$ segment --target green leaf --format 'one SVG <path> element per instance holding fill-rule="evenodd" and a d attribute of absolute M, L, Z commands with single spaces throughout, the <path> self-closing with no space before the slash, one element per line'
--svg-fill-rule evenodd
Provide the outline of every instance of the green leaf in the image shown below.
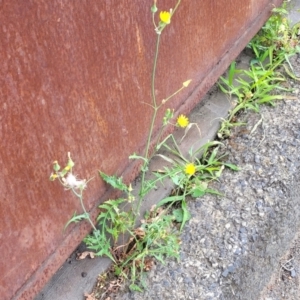
<path fill-rule="evenodd" d="M 186 177 L 186 174 L 182 173 L 178 174 L 170 174 L 170 177 L 173 183 L 177 186 L 182 187 L 183 182 L 182 184 L 183 179 Z"/>
<path fill-rule="evenodd" d="M 215 171 L 215 175 L 217 178 L 220 177 L 224 169 L 224 165 L 222 165 L 216 173 Z"/>
<path fill-rule="evenodd" d="M 166 161 L 172 164 L 175 164 L 176 162 L 175 163 L 174 159 L 168 157 L 162 154 L 158 154 L 155 156 L 158 156 L 162 158 Z"/>
<path fill-rule="evenodd" d="M 85 213 L 78 215 L 77 216 L 75 211 L 74 214 L 72 218 L 67 222 L 64 228 L 64 231 L 72 222 L 76 223 L 82 221 L 80 220 L 88 219 L 88 215 L 85 214 Z"/>
<path fill-rule="evenodd" d="M 184 201 L 186 200 L 182 201 L 182 223 L 180 228 L 180 232 L 182 230 L 186 222 L 191 219 L 191 215 L 188 210 L 187 207 L 186 201 Z"/>
<path fill-rule="evenodd" d="M 173 202 L 180 201 L 184 200 L 184 196 L 180 195 L 176 195 L 178 196 L 173 196 L 167 197 L 161 200 L 157 205 L 157 207 L 159 207 L 167 203 Z"/>
<path fill-rule="evenodd" d="M 110 176 L 109 176 L 104 173 L 100 171 L 99 170 L 99 175 L 101 176 L 103 180 L 112 186 L 112 187 L 122 191 L 128 191 L 128 187 L 122 181 L 122 177 Z"/>
<path fill-rule="evenodd" d="M 197 188 L 195 189 L 194 189 L 192 194 L 191 196 L 195 198 L 198 198 L 204 196 L 206 192 L 206 190 L 202 190 L 202 189 Z"/>
<path fill-rule="evenodd" d="M 102 256 L 104 255 L 111 259 L 115 264 L 116 262 L 110 251 L 111 246 L 110 243 L 110 239 L 107 238 L 105 234 L 101 234 L 101 235 L 94 236 L 92 235 L 88 235 L 83 241 L 85 242 L 89 249 L 94 250 L 96 251 L 95 255 L 98 256 Z"/>
<path fill-rule="evenodd" d="M 219 82 L 218 85 L 222 92 L 225 94 L 229 93 L 229 91 L 224 88 Z"/>
<path fill-rule="evenodd" d="M 208 184 L 209 183 L 201 181 L 199 182 L 198 182 L 196 186 L 193 188 L 191 196 L 195 198 L 202 197 L 206 192 Z"/>
<path fill-rule="evenodd" d="M 229 163 L 224 163 L 224 167 L 225 166 L 235 171 L 239 171 L 240 169 L 241 168 L 237 166 L 237 165 Z"/>
<path fill-rule="evenodd" d="M 137 155 L 135 153 L 131 155 L 130 154 L 129 159 L 140 159 L 144 161 L 146 163 L 148 163 L 148 159 L 145 158 L 145 157 Z"/>
<path fill-rule="evenodd" d="M 206 192 L 204 191 L 207 191 L 199 188 L 194 188 L 196 189 L 193 189 L 191 196 L 195 198 L 201 197 L 205 195 Z"/>
<path fill-rule="evenodd" d="M 130 284 L 129 288 L 131 291 L 135 291 L 142 292 L 143 291 L 138 285 L 134 284 Z"/>
<path fill-rule="evenodd" d="M 60 166 L 56 160 L 53 164 L 53 167 L 54 171 L 58 172 L 60 170 Z"/>
<path fill-rule="evenodd" d="M 229 85 L 231 86 L 233 85 L 233 81 L 235 72 L 236 63 L 237 62 L 233 61 L 230 66 L 229 70 L 228 81 Z"/>
<path fill-rule="evenodd" d="M 210 157 L 209 158 L 208 163 L 209 165 L 213 163 L 216 157 L 218 151 L 218 147 L 216 147 L 212 152 Z"/>
<path fill-rule="evenodd" d="M 105 209 L 107 211 L 111 210 L 112 207 L 113 206 L 108 203 L 105 202 L 97 207 L 101 208 L 99 209 Z"/>
<path fill-rule="evenodd" d="M 286 98 L 286 96 L 278 95 L 269 95 L 271 96 L 266 96 L 256 102 L 260 103 L 259 104 L 271 102 L 274 100 L 281 100 Z"/>
<path fill-rule="evenodd" d="M 206 193 L 214 194 L 215 195 L 222 196 L 224 195 L 216 190 L 212 189 L 206 189 Z"/>
<path fill-rule="evenodd" d="M 163 119 L 163 124 L 164 126 L 168 124 L 170 119 L 172 119 L 174 114 L 174 110 L 172 110 L 168 108 L 165 112 L 165 115 Z"/>
<path fill-rule="evenodd" d="M 176 209 L 175 208 L 172 212 L 173 217 L 174 217 L 176 222 L 181 223 L 183 220 L 183 210 L 180 208 Z"/>

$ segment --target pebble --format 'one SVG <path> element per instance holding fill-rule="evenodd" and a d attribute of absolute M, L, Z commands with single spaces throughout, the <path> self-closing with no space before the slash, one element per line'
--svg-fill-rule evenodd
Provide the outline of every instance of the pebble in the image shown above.
<path fill-rule="evenodd" d="M 296 277 L 296 272 L 293 268 L 290 273 L 291 277 Z"/>

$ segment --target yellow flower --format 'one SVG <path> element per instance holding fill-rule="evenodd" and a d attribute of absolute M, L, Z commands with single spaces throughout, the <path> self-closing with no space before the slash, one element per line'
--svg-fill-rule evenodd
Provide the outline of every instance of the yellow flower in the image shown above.
<path fill-rule="evenodd" d="M 71 168 L 70 164 L 69 166 L 68 164 L 64 169 L 64 170 L 69 171 Z"/>
<path fill-rule="evenodd" d="M 165 11 L 161 11 L 160 14 L 160 19 L 163 23 L 168 24 L 170 24 L 171 19 L 171 15 L 170 12 Z"/>
<path fill-rule="evenodd" d="M 189 175 L 194 175 L 196 171 L 196 168 L 194 164 L 192 163 L 190 163 L 186 165 L 185 168 L 185 173 Z"/>
<path fill-rule="evenodd" d="M 52 173 L 50 177 L 50 180 L 53 181 L 58 177 L 58 176 L 59 175 L 55 174 Z"/>
<path fill-rule="evenodd" d="M 180 127 L 184 128 L 188 126 L 189 125 L 189 121 L 187 117 L 183 115 L 180 115 L 177 120 L 177 125 Z"/>

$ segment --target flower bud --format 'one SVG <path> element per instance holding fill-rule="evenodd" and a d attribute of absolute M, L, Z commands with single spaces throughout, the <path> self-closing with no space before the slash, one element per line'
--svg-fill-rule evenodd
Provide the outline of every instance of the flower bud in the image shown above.
<path fill-rule="evenodd" d="M 60 166 L 57 161 L 54 161 L 53 163 L 53 167 L 54 171 L 57 171 L 55 172 L 59 171 L 60 167 Z"/>
<path fill-rule="evenodd" d="M 68 152 L 68 162 L 67 166 L 71 168 L 74 167 L 75 164 L 72 160 L 70 154 L 70 152 Z"/>
<path fill-rule="evenodd" d="M 185 87 L 189 87 L 188 86 L 192 80 L 188 80 L 184 82 L 183 81 L 183 86 Z"/>
<path fill-rule="evenodd" d="M 152 13 L 156 13 L 158 9 L 156 5 L 156 4 L 155 2 L 151 8 Z"/>

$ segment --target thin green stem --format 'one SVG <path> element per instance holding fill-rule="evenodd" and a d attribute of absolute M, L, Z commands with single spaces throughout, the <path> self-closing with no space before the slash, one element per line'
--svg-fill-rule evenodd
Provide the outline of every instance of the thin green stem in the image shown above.
<path fill-rule="evenodd" d="M 157 39 L 155 53 L 153 67 L 151 85 L 151 94 L 153 106 L 153 113 L 147 141 L 146 146 L 146 147 L 144 156 L 147 160 L 149 156 L 149 151 L 151 142 L 151 138 L 153 133 L 154 126 L 157 115 L 158 110 L 159 108 L 157 105 L 155 91 L 155 82 L 157 63 L 159 48 L 160 39 L 160 35 L 157 35 Z M 144 187 L 145 183 L 145 175 L 148 163 L 148 160 L 143 163 L 142 176 L 140 195 L 143 194 Z M 139 198 L 137 209 L 137 213 L 138 211 L 139 213 L 142 200 L 142 197 L 139 197 Z"/>
<path fill-rule="evenodd" d="M 152 76 L 151 87 L 151 92 L 153 107 L 154 111 L 152 117 L 150 128 L 145 151 L 145 158 L 148 159 L 149 153 L 149 148 L 151 143 L 151 139 L 155 122 L 157 116 L 157 112 L 159 107 L 157 105 L 155 91 L 155 81 L 156 73 L 157 63 L 159 48 L 160 39 L 160 35 L 157 35 L 157 39 L 156 46 L 154 61 L 153 66 Z M 146 163 L 145 161 L 144 165 L 145 167 L 148 162 Z"/>
<path fill-rule="evenodd" d="M 157 116 L 158 110 L 161 106 L 160 104 L 158 107 L 155 92 L 155 80 L 156 76 L 157 62 L 159 50 L 160 38 L 161 34 L 157 34 L 157 38 L 153 66 L 152 74 L 151 87 L 151 94 L 153 109 L 153 113 L 147 141 L 145 151 L 144 158 L 145 156 L 146 161 L 144 161 L 142 169 L 142 176 L 141 185 L 138 203 L 137 208 L 137 210 L 136 219 L 139 214 L 141 203 L 144 197 L 145 180 L 145 176 L 149 162 L 148 157 L 149 159 L 149 151 L 155 123 Z M 179 5 L 181 1 L 182 0 L 178 0 L 176 5 L 173 11 L 172 10 L 172 15 L 174 14 Z M 153 21 L 155 25 L 154 18 L 154 13 L 153 15 Z M 173 96 L 172 94 L 171 97 Z"/>
<path fill-rule="evenodd" d="M 81 206 L 84 212 L 84 213 L 86 216 L 93 229 L 93 230 L 97 231 L 97 229 L 91 220 L 90 217 L 89 213 L 87 213 L 87 212 L 84 205 L 83 200 L 82 190 L 79 195 L 73 188 L 71 189 L 74 194 L 79 198 Z"/>
<path fill-rule="evenodd" d="M 163 131 L 163 130 L 166 126 L 167 125 L 163 125 L 160 129 L 157 140 L 156 149 L 156 150 L 160 150 L 159 149 L 161 146 L 160 142 Z"/>
<path fill-rule="evenodd" d="M 175 7 L 172 12 L 172 16 L 174 14 L 178 7 L 181 1 L 182 0 L 178 0 L 178 1 Z"/>
<path fill-rule="evenodd" d="M 156 107 L 157 107 L 156 101 L 155 88 L 155 80 L 156 74 L 157 62 L 159 49 L 160 39 L 160 34 L 158 34 L 157 37 L 157 39 L 155 53 L 154 61 L 152 75 L 151 87 L 152 97 L 153 106 Z"/>
<path fill-rule="evenodd" d="M 159 108 L 163 105 L 169 100 L 177 94 L 186 87 L 183 86 L 171 95 L 165 99 L 163 101 L 159 106 Z"/>
<path fill-rule="evenodd" d="M 154 17 L 155 17 L 155 13 L 152 13 L 152 21 L 155 29 L 156 28 L 157 28 Z"/>

